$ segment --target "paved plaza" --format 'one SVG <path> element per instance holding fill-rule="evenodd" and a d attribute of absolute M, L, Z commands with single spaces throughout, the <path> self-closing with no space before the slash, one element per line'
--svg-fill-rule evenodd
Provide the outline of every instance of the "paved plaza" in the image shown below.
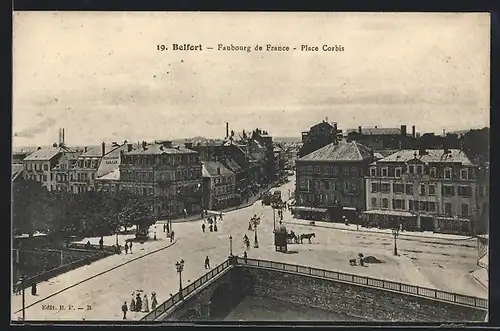
<path fill-rule="evenodd" d="M 218 222 L 218 232 L 201 231 L 201 221 L 173 223 L 176 239 L 173 244 L 165 237 L 161 223 L 150 229 L 157 232 L 157 240 L 135 245 L 133 254 L 114 255 L 56 277 L 38 285 L 38 296 L 33 296 L 26 290 L 26 320 L 122 320 L 121 306 L 125 301 L 129 304 L 134 290 L 149 294 L 155 291 L 159 304 L 178 291 L 179 279 L 174 262 L 184 259 L 185 265 L 182 277 L 184 287 L 205 273 L 204 260 L 208 255 L 212 268 L 227 259 L 230 250 L 229 236 L 233 237 L 233 253 L 241 256 L 244 250 L 243 235 L 248 234 L 252 244 L 248 257 L 266 259 L 352 273 L 487 298 L 487 289 L 472 276 L 471 272 L 478 270 L 476 240 L 465 237 L 406 233 L 397 239 L 399 256 L 393 256 L 393 236 L 385 231 L 370 231 L 351 225 L 352 230 L 345 231 L 345 225 L 332 225 L 320 222 L 315 226 L 310 226 L 308 221 L 294 219 L 288 211 L 284 214 L 284 222 L 288 229 L 298 234 L 315 232 L 311 243 L 289 245 L 290 254 L 276 253 L 273 244 L 273 212 L 270 206 L 264 206 L 258 201 L 249 207 L 225 213 L 224 220 Z M 375 257 L 384 263 L 350 266 L 348 260 L 356 257 L 358 253 Z M 255 213 L 262 218 L 257 230 L 260 248 L 253 248 L 254 232 L 248 230 L 248 221 Z M 18 320 L 22 306 L 21 296 L 12 295 L 13 319 Z M 292 180 L 280 188 L 284 198 L 288 197 L 287 191 L 295 186 Z M 145 313 L 128 312 L 128 320 L 139 320 Z M 115 242 L 115 236 L 105 237 L 105 244 Z M 119 241 L 122 245 L 125 237 L 120 236 Z"/>

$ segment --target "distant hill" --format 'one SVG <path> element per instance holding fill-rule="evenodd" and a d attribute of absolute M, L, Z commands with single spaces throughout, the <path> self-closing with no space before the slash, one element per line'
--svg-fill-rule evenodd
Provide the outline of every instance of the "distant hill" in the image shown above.
<path fill-rule="evenodd" d="M 303 140 L 299 137 L 273 137 L 273 141 L 275 142 L 290 143 L 295 143 L 300 142 Z"/>

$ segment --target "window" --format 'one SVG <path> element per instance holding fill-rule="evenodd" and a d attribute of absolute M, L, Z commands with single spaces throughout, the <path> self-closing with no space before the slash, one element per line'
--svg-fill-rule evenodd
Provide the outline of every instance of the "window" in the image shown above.
<path fill-rule="evenodd" d="M 396 168 L 395 171 L 395 177 L 401 177 L 401 175 L 402 169 L 400 168 Z"/>
<path fill-rule="evenodd" d="M 405 188 L 404 185 L 405 184 L 398 183 L 394 183 L 393 186 L 393 192 L 396 193 L 404 193 Z"/>
<path fill-rule="evenodd" d="M 435 185 L 433 184 L 429 184 L 429 194 L 430 196 L 434 196 L 435 194 Z"/>
<path fill-rule="evenodd" d="M 409 174 L 413 174 L 414 172 L 414 166 L 413 165 L 409 165 L 408 168 L 408 172 Z"/>
<path fill-rule="evenodd" d="M 351 183 L 351 191 L 353 192 L 357 192 L 357 184 L 355 183 Z"/>
<path fill-rule="evenodd" d="M 406 194 L 411 195 L 413 195 L 414 194 L 413 185 L 414 184 L 406 184 Z"/>
<path fill-rule="evenodd" d="M 344 191 L 349 191 L 350 185 L 349 186 L 349 182 L 346 181 L 345 183 L 344 181 Z"/>
<path fill-rule="evenodd" d="M 388 200 L 387 198 L 383 198 L 382 201 L 382 208 L 387 209 L 388 207 Z"/>
<path fill-rule="evenodd" d="M 454 196 L 455 196 L 455 191 L 453 186 L 445 185 L 443 187 L 443 196 L 449 196 L 447 197 Z"/>
<path fill-rule="evenodd" d="M 469 205 L 467 204 L 461 204 L 461 215 L 464 217 L 468 217 L 469 215 Z"/>
<path fill-rule="evenodd" d="M 330 188 L 330 182 L 329 181 L 325 181 L 324 184 L 326 190 L 329 190 Z"/>
<path fill-rule="evenodd" d="M 427 211 L 428 207 L 428 202 L 426 201 L 420 201 L 419 204 L 419 210 L 423 211 Z"/>
<path fill-rule="evenodd" d="M 43 182 L 46 182 L 47 180 L 47 175 L 43 175 Z"/>
<path fill-rule="evenodd" d="M 46 164 L 44 164 L 44 170 L 47 171 L 48 171 L 48 165 Z"/>
<path fill-rule="evenodd" d="M 358 169 L 356 167 L 352 167 L 351 170 L 351 176 L 353 176 L 353 177 L 358 175 Z"/>
<path fill-rule="evenodd" d="M 448 179 L 450 179 L 452 176 L 452 172 L 451 168 L 446 168 L 444 171 L 444 177 Z"/>
<path fill-rule="evenodd" d="M 408 202 L 409 206 L 409 210 L 414 210 L 414 204 L 413 200 L 409 200 Z"/>
<path fill-rule="evenodd" d="M 151 172 L 149 172 L 148 176 L 149 174 L 149 181 L 152 182 L 153 180 L 153 173 Z"/>
<path fill-rule="evenodd" d="M 421 184 L 420 187 L 420 195 L 425 195 L 425 193 L 426 189 L 425 184 Z"/>
<path fill-rule="evenodd" d="M 458 195 L 461 197 L 470 197 L 471 195 L 471 188 L 467 186 L 459 186 L 458 189 Z"/>
<path fill-rule="evenodd" d="M 53 181 L 53 173 L 50 173 L 50 181 Z"/>
<path fill-rule="evenodd" d="M 435 178 L 436 176 L 436 169 L 435 167 L 431 167 L 429 171 L 430 177 Z"/>
<path fill-rule="evenodd" d="M 464 180 L 467 180 L 468 178 L 468 170 L 466 169 L 461 169 L 460 174 L 460 178 Z"/>
<path fill-rule="evenodd" d="M 388 176 L 391 177 L 395 177 L 395 169 L 393 167 L 389 167 L 388 170 Z"/>
<path fill-rule="evenodd" d="M 371 207 L 377 207 L 377 199 L 375 198 L 371 198 Z"/>
<path fill-rule="evenodd" d="M 376 168 L 372 167 L 371 169 L 370 167 L 370 175 L 373 177 L 377 176 L 376 175 Z"/>
<path fill-rule="evenodd" d="M 418 174 L 422 174 L 422 167 L 423 166 L 419 165 L 417 167 L 416 165 L 417 173 Z"/>
<path fill-rule="evenodd" d="M 429 210 L 427 211 L 431 212 L 435 212 L 436 210 L 436 203 L 434 202 L 429 202 L 429 206 L 428 204 Z"/>
<path fill-rule="evenodd" d="M 385 193 L 389 193 L 390 191 L 390 184 L 388 183 L 382 183 L 381 186 L 381 192 Z"/>
<path fill-rule="evenodd" d="M 305 189 L 307 187 L 305 178 L 302 176 L 300 176 L 299 179 L 299 188 L 301 189 Z"/>
<path fill-rule="evenodd" d="M 386 168 L 382 168 L 382 175 L 383 177 L 387 177 L 388 175 L 388 169 Z"/>
<path fill-rule="evenodd" d="M 343 170 L 344 175 L 347 176 L 349 175 L 349 168 L 348 167 L 344 167 Z"/>
<path fill-rule="evenodd" d="M 91 175 L 91 179 L 94 180 L 95 176 L 95 175 L 93 172 Z"/>
<path fill-rule="evenodd" d="M 379 192 L 379 184 L 377 183 L 371 183 L 371 191 L 372 193 L 376 193 Z"/>
<path fill-rule="evenodd" d="M 405 200 L 397 199 L 392 199 L 393 209 L 397 209 L 401 210 L 405 209 Z"/>
<path fill-rule="evenodd" d="M 452 207 L 451 203 L 445 203 L 445 213 L 447 216 L 451 216 L 452 211 Z"/>

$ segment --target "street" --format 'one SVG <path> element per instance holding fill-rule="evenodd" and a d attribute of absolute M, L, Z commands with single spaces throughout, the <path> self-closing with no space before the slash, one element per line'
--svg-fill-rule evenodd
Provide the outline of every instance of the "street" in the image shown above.
<path fill-rule="evenodd" d="M 288 246 L 289 254 L 275 252 L 273 234 L 273 212 L 270 206 L 262 206 L 260 200 L 249 207 L 225 213 L 224 220 L 218 222 L 218 232 L 201 231 L 201 221 L 174 223 L 176 242 L 167 248 L 170 243 L 163 232 L 162 225 L 157 225 L 157 240 L 134 245 L 134 254 L 115 255 L 61 275 L 38 285 L 39 296 L 34 297 L 26 290 L 26 320 L 122 320 L 120 307 L 126 301 L 128 305 L 134 291 L 141 290 L 149 296 L 151 292 L 155 291 L 159 304 L 178 291 L 179 279 L 174 263 L 184 258 L 185 264 L 182 278 L 184 287 L 205 273 L 204 262 L 206 255 L 210 258 L 211 268 L 226 260 L 230 251 L 229 235 L 233 237 L 233 253 L 241 256 L 244 250 L 243 235 L 247 234 L 252 242 L 248 257 L 272 260 L 363 275 L 487 298 L 487 290 L 470 276 L 471 271 L 478 269 L 476 264 L 477 252 L 475 239 L 459 239 L 418 237 L 408 234 L 397 239 L 399 256 L 393 256 L 393 236 L 387 233 L 360 231 L 343 231 L 338 229 L 308 225 L 308 221 L 294 220 L 288 211 L 284 211 L 284 224 L 296 233 L 315 233 L 312 243 L 292 244 Z M 348 260 L 356 257 L 361 252 L 365 257 L 372 256 L 384 262 L 363 266 L 350 266 Z M 254 231 L 248 231 L 248 222 L 255 213 L 262 218 L 257 230 L 260 248 L 254 248 Z M 21 314 L 21 296 L 13 296 L 12 305 L 15 321 Z M 293 190 L 294 184 L 293 180 L 279 187 L 284 199 L 288 198 L 288 189 Z M 145 313 L 128 312 L 127 320 L 139 320 Z M 85 280 L 99 273 L 99 276 Z"/>

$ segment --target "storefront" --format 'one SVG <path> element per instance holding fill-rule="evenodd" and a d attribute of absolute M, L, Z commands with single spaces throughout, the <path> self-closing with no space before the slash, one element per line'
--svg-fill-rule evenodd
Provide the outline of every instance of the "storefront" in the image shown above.
<path fill-rule="evenodd" d="M 437 227 L 436 232 L 443 233 L 451 234 L 470 235 L 474 234 L 474 225 L 472 221 L 468 219 L 466 219 L 455 217 L 437 217 L 436 219 L 437 223 Z"/>
<path fill-rule="evenodd" d="M 363 212 L 363 213 L 367 227 L 390 228 L 400 228 L 401 224 L 403 228 L 409 230 L 418 228 L 417 220 L 417 216 L 409 212 L 402 211 L 388 210 L 371 210 Z"/>

